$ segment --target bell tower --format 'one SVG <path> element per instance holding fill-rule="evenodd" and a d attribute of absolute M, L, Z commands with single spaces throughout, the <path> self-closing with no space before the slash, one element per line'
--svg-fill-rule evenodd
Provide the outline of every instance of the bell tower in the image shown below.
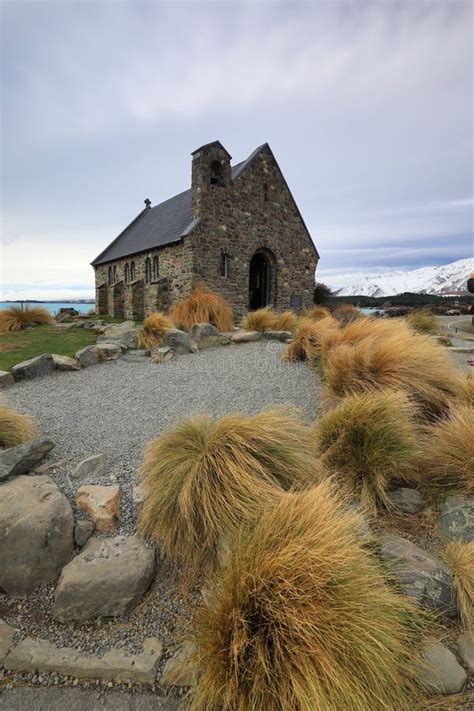
<path fill-rule="evenodd" d="M 231 169 L 230 164 L 231 156 L 218 140 L 204 145 L 192 152 L 192 218 L 201 218 L 208 202 L 218 200 L 222 190 L 231 186 Z"/>

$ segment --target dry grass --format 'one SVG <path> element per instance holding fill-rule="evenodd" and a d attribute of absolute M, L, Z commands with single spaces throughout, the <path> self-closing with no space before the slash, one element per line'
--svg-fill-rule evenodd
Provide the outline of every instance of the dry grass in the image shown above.
<path fill-rule="evenodd" d="M 33 420 L 28 416 L 15 411 L 0 402 L 0 448 L 6 448 L 13 447 L 35 438 L 38 434 L 38 430 Z"/>
<path fill-rule="evenodd" d="M 294 486 L 301 487 L 319 478 L 319 466 L 315 459 L 311 431 L 297 419 L 293 411 L 287 408 L 276 408 L 251 416 L 235 414 L 218 419 L 203 414 L 181 421 L 148 445 L 141 473 L 147 494 L 140 518 L 140 530 L 157 543 L 166 557 L 184 565 L 190 579 L 198 569 L 212 568 L 216 561 L 217 546 L 222 539 L 230 536 L 243 521 L 254 520 L 282 494 L 283 490 Z"/>
<path fill-rule="evenodd" d="M 198 609 L 194 619 L 197 667 L 202 670 L 193 695 L 192 708 L 204 711 L 330 711 L 348 709 L 355 711 L 412 711 L 419 693 L 415 685 L 413 638 L 416 615 L 409 602 L 386 583 L 374 555 L 360 542 L 360 519 L 357 513 L 348 511 L 344 502 L 336 497 L 326 481 L 302 494 L 285 494 L 278 505 L 265 513 L 251 530 L 244 531 L 238 536 L 212 591 L 208 606 Z"/>
<path fill-rule="evenodd" d="M 324 377 L 330 395 L 341 397 L 351 394 L 376 389 L 403 390 L 412 397 L 420 407 L 420 412 L 423 417 L 429 419 L 445 415 L 453 401 L 460 396 L 461 390 L 460 377 L 452 362 L 449 354 L 429 337 L 398 329 L 392 334 L 387 334 L 384 338 L 368 337 L 354 344 L 342 343 L 333 348 L 325 362 Z"/>
<path fill-rule="evenodd" d="M 322 333 L 321 338 L 320 353 L 323 363 L 328 356 L 330 350 L 341 343 L 350 344 L 355 344 L 367 338 L 383 338 L 399 333 L 408 335 L 409 331 L 405 323 L 401 320 L 397 321 L 385 319 L 361 316 L 338 329 L 328 329 Z"/>
<path fill-rule="evenodd" d="M 460 612 L 460 616 L 463 627 L 470 632 L 474 631 L 474 541 L 467 542 L 457 541 L 453 541 L 447 545 L 443 552 L 443 558 L 446 563 L 453 573 L 454 579 L 454 584 Z"/>
<path fill-rule="evenodd" d="M 332 315 L 339 321 L 343 324 L 347 324 L 353 321 L 361 316 L 362 312 L 352 304 L 343 304 L 335 308 Z"/>
<path fill-rule="evenodd" d="M 467 375 L 460 378 L 460 401 L 474 407 L 474 379 L 471 375 Z"/>
<path fill-rule="evenodd" d="M 439 330 L 439 323 L 436 316 L 428 310 L 424 309 L 417 309 L 408 313 L 406 317 L 406 321 L 410 328 L 417 332 L 427 334 L 436 334 Z"/>
<path fill-rule="evenodd" d="M 390 482 L 396 478 L 402 478 L 410 472 L 417 452 L 412 404 L 404 392 L 382 392 L 372 391 L 344 398 L 337 407 L 323 416 L 315 425 L 315 435 L 318 451 L 325 466 L 337 475 L 337 480 L 370 511 L 375 512 L 379 502 L 389 507 L 390 503 L 387 493 Z"/>
<path fill-rule="evenodd" d="M 26 308 L 23 310 L 19 307 L 12 306 L 6 309 L 0 310 L 0 332 L 18 331 L 27 326 L 33 326 L 53 323 L 54 319 L 48 310 L 43 307 L 36 307 Z"/>
<path fill-rule="evenodd" d="M 298 323 L 298 316 L 292 310 L 286 310 L 282 312 L 277 314 L 276 314 L 274 323 L 272 327 L 276 330 L 286 331 L 292 333 L 296 330 Z"/>
<path fill-rule="evenodd" d="M 308 318 L 317 321 L 321 319 L 326 318 L 331 316 L 329 309 L 325 307 L 315 305 L 311 307 L 304 310 L 302 314 L 302 318 Z"/>
<path fill-rule="evenodd" d="M 423 482 L 438 495 L 445 495 L 449 493 L 474 493 L 474 407 L 464 404 L 460 404 L 451 408 L 448 418 L 435 423 L 430 427 L 422 449 L 420 470 L 423 474 Z"/>
<path fill-rule="evenodd" d="M 150 349 L 154 347 L 160 343 L 165 333 L 174 327 L 174 325 L 170 318 L 161 312 L 154 312 L 144 319 L 143 326 L 139 333 L 139 344 L 141 348 Z"/>
<path fill-rule="evenodd" d="M 266 331 L 274 328 L 276 314 L 270 306 L 265 307 L 247 313 L 243 319 L 241 325 L 243 329 L 251 331 Z"/>
<path fill-rule="evenodd" d="M 234 322 L 232 310 L 229 304 L 219 295 L 209 290 L 203 283 L 198 283 L 194 287 L 192 292 L 188 297 L 174 305 L 170 312 L 169 316 L 173 322 L 183 328 L 188 330 L 196 323 L 210 323 L 216 327 L 219 331 L 228 331 L 233 328 Z"/>
<path fill-rule="evenodd" d="M 328 331 L 333 331 L 338 329 L 338 325 L 336 320 L 329 316 L 316 321 L 307 317 L 300 318 L 296 329 L 294 335 L 293 341 L 288 345 L 283 354 L 284 359 L 290 361 L 302 361 L 311 360 L 319 355 L 321 346 L 322 339 Z"/>

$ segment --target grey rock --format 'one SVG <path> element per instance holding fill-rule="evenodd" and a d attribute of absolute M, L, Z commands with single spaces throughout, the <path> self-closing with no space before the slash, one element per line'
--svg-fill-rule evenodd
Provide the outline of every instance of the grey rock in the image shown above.
<path fill-rule="evenodd" d="M 452 694 L 460 692 L 463 688 L 467 680 L 467 675 L 464 669 L 460 666 L 452 652 L 444 645 L 429 637 L 425 642 L 422 649 L 423 664 L 419 669 L 419 678 L 423 686 L 425 686 L 430 693 L 437 694 Z"/>
<path fill-rule="evenodd" d="M 35 439 L 23 443 L 14 447 L 8 448 L 0 451 L 0 482 L 18 475 L 25 474 L 33 469 L 55 446 L 53 441 L 46 439 Z"/>
<path fill-rule="evenodd" d="M 71 480 L 76 481 L 85 481 L 89 479 L 98 479 L 106 475 L 107 467 L 107 454 L 95 454 L 81 461 L 75 469 L 70 475 Z"/>
<path fill-rule="evenodd" d="M 78 360 L 67 356 L 56 354 L 52 354 L 54 365 L 56 369 L 64 371 L 75 371 L 80 370 L 81 366 Z"/>
<path fill-rule="evenodd" d="M 67 499 L 52 480 L 46 476 L 27 476 L 21 475 L 0 485 L 0 588 L 13 597 L 22 597 L 27 595 L 42 583 L 53 581 L 57 579 L 63 566 L 69 561 L 73 553 L 73 515 L 71 507 Z"/>
<path fill-rule="evenodd" d="M 0 389 L 8 387 L 14 384 L 15 380 L 13 376 L 10 372 L 6 371 L 0 370 Z"/>
<path fill-rule="evenodd" d="M 417 603 L 422 604 L 429 608 L 454 617 L 457 613 L 456 600 L 453 585 L 453 577 L 451 571 L 441 560 L 407 540 L 399 536 L 388 534 L 381 537 L 381 556 L 393 574 L 396 582 L 405 593 L 414 599 Z"/>
<path fill-rule="evenodd" d="M 122 348 L 119 343 L 108 342 L 102 342 L 93 347 L 97 349 L 99 356 L 100 363 L 107 360 L 114 360 L 118 358 L 122 355 Z"/>
<path fill-rule="evenodd" d="M 58 323 L 60 323 L 68 320 L 75 316 L 79 316 L 79 312 L 75 309 L 71 307 L 62 307 L 59 311 L 55 318 Z"/>
<path fill-rule="evenodd" d="M 87 346 L 75 353 L 75 357 L 80 363 L 82 367 L 88 367 L 109 360 L 114 360 L 121 356 L 122 350 L 120 346 L 116 343 L 103 342 L 103 343 Z"/>
<path fill-rule="evenodd" d="M 243 343 L 257 341 L 262 338 L 262 333 L 258 331 L 248 331 L 240 329 L 232 333 L 231 338 L 231 342 L 236 343 Z"/>
<path fill-rule="evenodd" d="M 419 512 L 423 509 L 425 504 L 420 492 L 415 489 L 401 487 L 388 492 L 388 496 L 391 502 L 396 509 L 404 513 L 414 514 Z"/>
<path fill-rule="evenodd" d="M 9 651 L 13 645 L 13 641 L 15 633 L 15 629 L 6 623 L 4 620 L 0 619 L 0 668 L 2 668 Z"/>
<path fill-rule="evenodd" d="M 266 330 L 263 334 L 264 339 L 270 340 L 274 340 L 285 343 L 289 341 L 292 337 L 292 333 L 288 331 L 274 330 Z"/>
<path fill-rule="evenodd" d="M 156 638 L 147 638 L 143 644 L 143 652 L 132 655 L 121 649 L 113 649 L 107 652 L 101 657 L 83 653 L 74 648 L 63 647 L 59 648 L 45 640 L 27 637 L 10 652 L 5 662 L 6 668 L 12 671 L 23 672 L 54 672 L 65 675 L 87 679 L 106 679 L 115 681 L 154 684 L 158 664 L 162 655 L 162 643 Z"/>
<path fill-rule="evenodd" d="M 146 493 L 144 488 L 142 485 L 138 485 L 133 488 L 132 495 L 132 500 L 134 508 L 137 514 L 139 514 L 142 508 L 146 498 Z"/>
<path fill-rule="evenodd" d="M 196 344 L 192 339 L 189 334 L 184 331 L 174 328 L 166 332 L 160 345 L 163 347 L 168 347 L 175 351 L 177 354 L 194 353 L 198 352 L 198 348 Z"/>
<path fill-rule="evenodd" d="M 163 347 L 159 346 L 155 347 L 151 350 L 150 359 L 152 363 L 163 363 L 167 362 L 172 359 L 176 356 L 176 352 L 172 348 L 168 347 Z"/>
<path fill-rule="evenodd" d="M 221 335 L 216 327 L 209 323 L 199 323 L 193 325 L 190 332 L 191 338 L 200 350 L 225 344 L 229 342 L 229 339 Z"/>
<path fill-rule="evenodd" d="M 197 671 L 192 661 L 192 656 L 195 650 L 195 644 L 186 641 L 174 656 L 167 660 L 165 665 L 159 682 L 161 687 L 176 686 L 191 687 L 195 685 L 197 678 Z"/>
<path fill-rule="evenodd" d="M 42 355 L 23 361 L 13 366 L 11 371 L 15 381 L 17 381 L 39 377 L 49 374 L 54 370 L 54 362 L 51 354 L 42 354 Z"/>
<path fill-rule="evenodd" d="M 131 349 L 126 351 L 123 357 L 124 361 L 133 363 L 138 362 L 142 362 L 150 355 L 150 351 L 145 349 Z"/>
<path fill-rule="evenodd" d="M 474 540 L 474 498 L 466 498 L 458 496 L 452 496 L 447 498 L 440 508 L 440 515 L 438 523 L 438 529 L 440 536 L 446 540 L 451 541 L 457 539 L 467 542 Z"/>
<path fill-rule="evenodd" d="M 138 348 L 138 339 L 139 327 L 137 327 L 133 321 L 126 321 L 119 324 L 113 324 L 107 327 L 104 333 L 98 336 L 97 343 L 105 342 L 118 344 L 128 349 L 134 349 Z"/>
<path fill-rule="evenodd" d="M 464 665 L 465 665 L 470 674 L 474 674 L 474 636 L 471 632 L 465 631 L 457 638 L 457 646 Z"/>
<path fill-rule="evenodd" d="M 91 619 L 99 616 L 112 617 L 121 615 L 135 606 L 151 583 L 155 570 L 155 559 L 154 552 L 146 547 L 142 540 L 135 536 L 118 536 L 110 538 L 91 538 L 82 550 L 63 570 L 56 589 L 53 617 L 62 622 Z"/>
<path fill-rule="evenodd" d="M 94 531 L 94 522 L 88 519 L 84 519 L 76 522 L 74 530 L 74 538 L 75 542 L 78 547 L 83 547 L 89 539 Z"/>
<path fill-rule="evenodd" d="M 86 346 L 75 353 L 75 357 L 79 362 L 82 367 L 88 367 L 99 364 L 99 354 L 95 346 Z"/>
<path fill-rule="evenodd" d="M 58 469 L 62 467 L 67 463 L 67 459 L 63 458 L 55 461 L 46 463 L 39 466 L 34 466 L 34 472 L 37 474 L 44 474 L 49 472 L 49 471 Z"/>

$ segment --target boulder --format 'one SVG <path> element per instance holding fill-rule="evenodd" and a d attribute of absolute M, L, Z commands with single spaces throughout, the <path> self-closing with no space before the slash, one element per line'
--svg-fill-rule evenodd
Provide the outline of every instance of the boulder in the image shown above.
<path fill-rule="evenodd" d="M 262 338 L 262 333 L 258 331 L 248 331 L 240 329 L 232 333 L 231 338 L 231 342 L 236 343 L 241 343 L 257 341 Z"/>
<path fill-rule="evenodd" d="M 99 344 L 87 346 L 75 353 L 75 357 L 80 363 L 82 367 L 88 367 L 109 360 L 115 360 L 121 356 L 122 351 L 120 346 L 115 343 L 104 342 Z"/>
<path fill-rule="evenodd" d="M 99 353 L 95 346 L 86 346 L 75 353 L 75 357 L 79 362 L 82 367 L 88 367 L 99 364 Z"/>
<path fill-rule="evenodd" d="M 415 514 L 421 511 L 424 507 L 424 501 L 419 491 L 409 488 L 401 487 L 388 492 L 388 497 L 394 508 L 401 512 L 411 514 Z"/>
<path fill-rule="evenodd" d="M 388 534 L 381 537 L 381 556 L 393 574 L 396 582 L 404 593 L 413 598 L 415 602 L 422 604 L 431 609 L 452 616 L 457 614 L 456 600 L 453 585 L 453 577 L 451 571 L 440 559 L 417 546 L 408 540 L 396 535 Z"/>
<path fill-rule="evenodd" d="M 143 652 L 132 654 L 122 649 L 112 649 L 104 653 L 101 657 L 81 652 L 75 648 L 57 647 L 49 641 L 27 637 L 12 650 L 5 661 L 6 668 L 11 671 L 37 673 L 47 673 L 51 672 L 83 679 L 104 679 L 119 682 L 127 682 L 153 684 L 155 680 L 157 669 L 162 653 L 162 643 L 156 638 L 147 638 L 143 643 Z"/>
<path fill-rule="evenodd" d="M 97 479 L 106 475 L 107 469 L 107 454 L 97 454 L 88 457 L 81 461 L 70 475 L 71 480 L 76 481 L 83 481 L 89 479 Z"/>
<path fill-rule="evenodd" d="M 119 511 L 120 497 L 120 487 L 117 485 L 86 485 L 81 487 L 77 490 L 75 498 L 77 507 L 89 514 L 95 525 L 97 531 L 102 532 L 114 530 L 116 528 Z"/>
<path fill-rule="evenodd" d="M 13 376 L 10 372 L 6 371 L 0 370 L 0 389 L 8 387 L 14 384 L 15 380 Z"/>
<path fill-rule="evenodd" d="M 6 658 L 10 650 L 13 645 L 13 641 L 15 633 L 15 629 L 9 625 L 0 618 L 0 670 L 3 666 Z"/>
<path fill-rule="evenodd" d="M 46 439 L 36 439 L 22 443 L 14 447 L 0 450 L 0 482 L 18 475 L 25 474 L 32 470 L 55 446 L 53 441 Z"/>
<path fill-rule="evenodd" d="M 188 352 L 194 353 L 198 352 L 198 348 L 195 342 L 191 338 L 189 334 L 184 331 L 174 328 L 166 332 L 161 342 L 161 347 L 169 347 L 177 353 L 179 354 L 190 353 Z"/>
<path fill-rule="evenodd" d="M 0 588 L 13 597 L 26 596 L 42 583 L 53 581 L 58 578 L 62 568 L 70 559 L 73 553 L 73 515 L 71 507 L 67 499 L 52 480 L 46 476 L 27 476 L 21 475 L 0 485 Z"/>
<path fill-rule="evenodd" d="M 268 340 L 274 340 L 285 343 L 289 342 L 292 338 L 292 334 L 288 331 L 274 330 L 268 330 L 263 332 L 263 337 Z"/>
<path fill-rule="evenodd" d="M 457 646 L 463 663 L 470 674 L 474 674 L 474 636 L 472 632 L 465 631 L 457 638 Z"/>
<path fill-rule="evenodd" d="M 138 335 L 140 328 L 136 326 L 133 321 L 126 321 L 121 323 L 108 326 L 103 334 L 99 335 L 97 339 L 97 343 L 101 343 L 104 342 L 117 344 L 127 349 L 134 349 L 138 348 Z"/>
<path fill-rule="evenodd" d="M 52 470 L 58 469 L 66 464 L 67 464 L 67 459 L 65 458 L 51 462 L 46 463 L 39 466 L 35 466 L 33 471 L 37 474 L 44 474 Z"/>
<path fill-rule="evenodd" d="M 123 357 L 125 362 L 138 363 L 143 363 L 150 354 L 150 351 L 145 349 L 131 349 L 126 351 Z"/>
<path fill-rule="evenodd" d="M 66 371 L 75 371 L 80 370 L 81 366 L 79 361 L 74 358 L 62 355 L 56 354 L 52 354 L 53 361 L 55 369 Z"/>
<path fill-rule="evenodd" d="M 23 361 L 13 366 L 11 371 L 15 381 L 20 381 L 26 379 L 31 379 L 49 374 L 54 370 L 54 362 L 51 354 L 42 354 L 42 355 Z"/>
<path fill-rule="evenodd" d="M 423 645 L 422 650 L 423 665 L 419 669 L 419 678 L 422 684 L 430 693 L 437 694 L 452 694 L 460 692 L 463 688 L 467 680 L 467 674 L 457 661 L 455 656 L 446 646 L 432 638 L 428 638 Z"/>
<path fill-rule="evenodd" d="M 170 347 L 164 347 L 158 346 L 151 349 L 150 359 L 152 363 L 157 363 L 159 364 L 167 362 L 176 356 L 176 352 Z"/>
<path fill-rule="evenodd" d="M 142 508 L 145 501 L 146 495 L 145 489 L 142 485 L 138 485 L 133 488 L 132 496 L 132 500 L 135 511 L 138 516 Z"/>
<path fill-rule="evenodd" d="M 474 498 L 466 498 L 458 496 L 452 496 L 447 498 L 440 508 L 440 516 L 438 522 L 438 531 L 441 537 L 448 541 L 459 539 L 466 542 L 474 540 Z"/>
<path fill-rule="evenodd" d="M 75 309 L 71 307 L 65 307 L 61 308 L 55 318 L 58 323 L 69 321 L 73 317 L 79 315 L 79 312 Z"/>
<path fill-rule="evenodd" d="M 168 659 L 164 667 L 159 683 L 160 687 L 177 686 L 190 687 L 194 686 L 197 680 L 197 675 L 196 668 L 191 660 L 195 650 L 195 644 L 186 641 L 174 656 Z"/>
<path fill-rule="evenodd" d="M 63 570 L 56 589 L 53 615 L 55 619 L 64 622 L 85 620 L 101 616 L 114 617 L 122 615 L 135 607 L 152 582 L 156 567 L 154 551 L 146 547 L 142 539 L 135 536 L 118 536 L 110 538 L 91 538 L 82 550 Z"/>
<path fill-rule="evenodd" d="M 78 547 L 83 547 L 89 539 L 94 531 L 95 527 L 93 521 L 87 519 L 83 519 L 76 522 L 74 530 L 74 541 Z"/>
<path fill-rule="evenodd" d="M 199 323 L 193 325 L 190 332 L 190 336 L 193 342 L 197 345 L 200 350 L 229 343 L 229 338 L 220 334 L 217 328 L 211 324 L 207 323 Z"/>

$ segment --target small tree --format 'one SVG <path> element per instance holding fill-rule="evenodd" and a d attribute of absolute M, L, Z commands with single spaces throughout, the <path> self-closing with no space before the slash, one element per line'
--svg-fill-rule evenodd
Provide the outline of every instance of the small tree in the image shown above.
<path fill-rule="evenodd" d="M 313 299 L 315 304 L 323 304 L 328 302 L 332 294 L 331 289 L 326 285 L 322 283 L 316 283 L 314 290 L 314 297 Z"/>

